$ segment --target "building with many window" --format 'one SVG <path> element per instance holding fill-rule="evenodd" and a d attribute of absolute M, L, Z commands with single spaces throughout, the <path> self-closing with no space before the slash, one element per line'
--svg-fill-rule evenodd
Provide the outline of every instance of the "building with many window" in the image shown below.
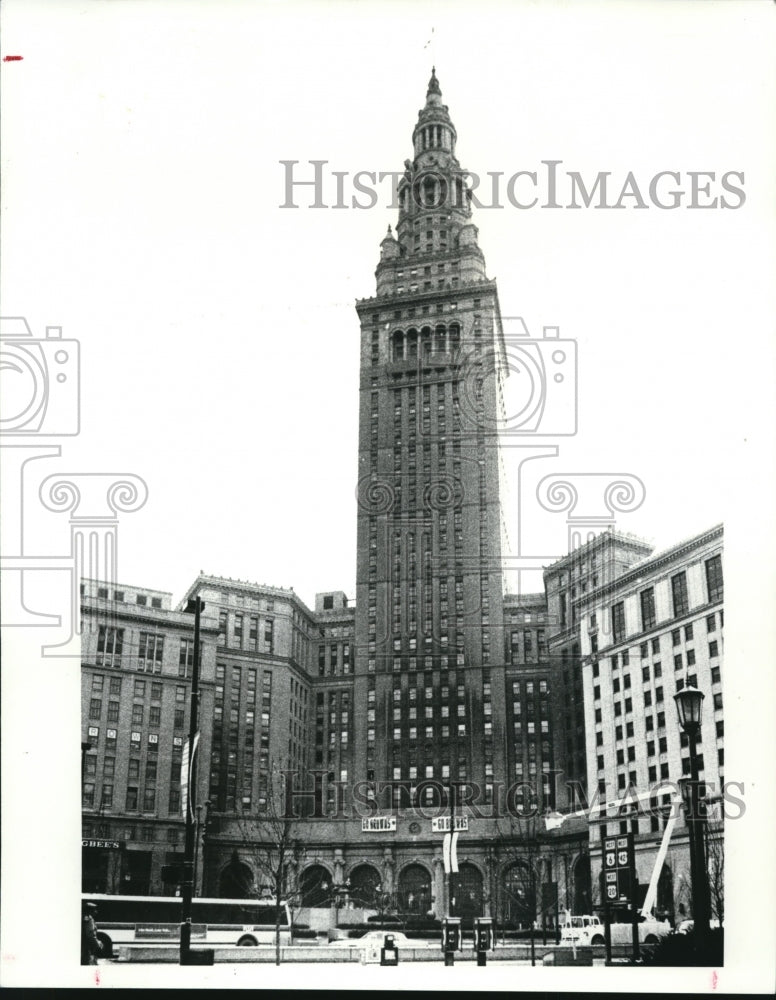
<path fill-rule="evenodd" d="M 680 684 L 696 683 L 708 697 L 703 736 L 704 776 L 718 782 L 723 772 L 720 663 L 722 622 L 721 527 L 657 556 L 644 540 L 609 529 L 545 569 L 543 594 L 504 594 L 502 572 L 503 522 L 497 435 L 507 368 L 496 284 L 488 276 L 456 150 L 457 134 L 433 72 L 413 135 L 414 156 L 398 185 L 399 222 L 381 242 L 374 297 L 359 300 L 360 340 L 356 601 L 337 590 L 317 595 L 311 610 L 294 591 L 201 574 L 174 609 L 169 595 L 84 581 L 83 595 L 84 884 L 89 888 L 162 892 L 161 866 L 177 855 L 182 841 L 181 754 L 188 727 L 193 620 L 184 610 L 193 596 L 203 599 L 199 763 L 197 778 L 197 890 L 218 896 L 257 890 L 264 881 L 245 822 L 270 823 L 276 810 L 276 777 L 289 771 L 296 814 L 291 867 L 306 911 L 348 900 L 364 909 L 388 907 L 417 914 L 493 915 L 500 921 L 526 924 L 531 893 L 552 921 L 562 906 L 580 914 L 601 901 L 594 872 L 601 845 L 588 832 L 586 810 L 590 797 L 682 775 L 686 760 L 671 701 Z M 459 842 L 459 872 L 446 880 L 436 818 L 449 812 L 452 787 L 468 825 Z M 663 821 L 661 814 L 639 823 L 639 873 L 646 881 Z M 542 819 L 551 809 L 578 815 L 548 830 Z M 664 882 L 661 901 L 672 912 L 677 884 Z"/>
<path fill-rule="evenodd" d="M 184 745 L 189 732 L 190 682 L 193 659 L 193 615 L 171 609 L 171 594 L 122 585 L 109 589 L 96 581 L 84 580 L 81 585 L 82 639 L 82 862 L 84 890 L 132 893 L 175 891 L 162 883 L 162 866 L 183 858 L 184 824 L 181 808 L 181 786 Z M 202 628 L 202 714 L 213 714 L 216 629 L 205 622 Z M 212 729 L 203 726 L 200 750 L 203 759 L 211 758 Z"/>
<path fill-rule="evenodd" d="M 724 737 L 722 673 L 724 615 L 722 558 L 723 530 L 721 525 L 634 564 L 613 579 L 579 596 L 574 609 L 579 623 L 588 787 L 607 801 L 622 800 L 629 790 L 653 793 L 634 825 L 639 882 L 647 884 L 654 864 L 656 839 L 662 833 L 676 783 L 690 775 L 689 742 L 679 728 L 674 695 L 687 685 L 704 692 L 702 727 L 698 747 L 700 775 L 712 796 L 719 796 L 724 778 Z M 663 873 L 663 897 L 659 900 L 664 910 L 685 915 L 690 903 L 687 831 L 681 824 L 672 839 Z M 601 864 L 600 835 L 590 832 L 594 880 Z M 611 835 L 632 825 L 616 818 L 603 828 Z M 709 850 L 714 852 L 720 829 L 713 826 Z"/>

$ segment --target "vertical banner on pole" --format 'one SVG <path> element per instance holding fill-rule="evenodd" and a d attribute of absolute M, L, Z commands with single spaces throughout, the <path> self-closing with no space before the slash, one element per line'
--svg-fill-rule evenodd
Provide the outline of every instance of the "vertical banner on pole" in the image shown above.
<path fill-rule="evenodd" d="M 185 765 L 184 779 L 181 784 L 181 812 L 184 818 L 187 814 L 187 808 L 193 822 L 196 805 L 195 799 L 196 795 L 196 758 L 200 736 L 199 730 L 194 737 L 193 748 L 191 747 L 189 737 L 185 739 L 183 750 L 183 757 Z"/>

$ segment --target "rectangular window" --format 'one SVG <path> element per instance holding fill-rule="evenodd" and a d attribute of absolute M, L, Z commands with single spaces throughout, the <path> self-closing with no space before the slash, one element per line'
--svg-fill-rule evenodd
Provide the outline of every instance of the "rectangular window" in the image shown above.
<path fill-rule="evenodd" d="M 655 607 L 654 588 L 651 587 L 640 592 L 641 613 L 642 619 L 642 630 L 645 631 L 652 629 L 655 625 L 656 621 L 655 614 Z"/>
<path fill-rule="evenodd" d="M 687 580 L 685 572 L 681 572 L 671 577 L 671 583 L 673 603 L 673 611 L 674 617 L 680 617 L 686 614 L 689 610 L 688 599 Z"/>
<path fill-rule="evenodd" d="M 193 664 L 193 640 L 181 639 L 180 642 L 179 655 L 178 676 L 185 678 L 190 677 Z"/>
<path fill-rule="evenodd" d="M 139 642 L 137 668 L 142 671 L 157 673 L 161 673 L 164 643 L 164 636 L 152 633 L 142 632 L 139 635 Z"/>
<path fill-rule="evenodd" d="M 716 555 L 706 561 L 706 577 L 709 603 L 723 600 L 723 581 L 721 555 Z"/>
<path fill-rule="evenodd" d="M 612 633 L 613 643 L 619 643 L 624 639 L 625 631 L 624 602 L 619 602 L 611 607 L 611 613 Z"/>
<path fill-rule="evenodd" d="M 99 629 L 96 661 L 98 665 L 113 667 L 120 667 L 123 647 L 124 630 L 101 625 Z"/>

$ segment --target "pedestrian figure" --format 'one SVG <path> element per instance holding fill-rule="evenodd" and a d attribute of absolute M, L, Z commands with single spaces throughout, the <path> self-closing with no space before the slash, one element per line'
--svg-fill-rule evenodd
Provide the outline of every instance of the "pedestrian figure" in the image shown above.
<path fill-rule="evenodd" d="M 101 954 L 102 947 L 97 936 L 95 921 L 94 917 L 97 909 L 96 904 L 87 902 L 83 905 L 81 928 L 81 964 L 92 965 L 97 965 L 97 955 Z"/>

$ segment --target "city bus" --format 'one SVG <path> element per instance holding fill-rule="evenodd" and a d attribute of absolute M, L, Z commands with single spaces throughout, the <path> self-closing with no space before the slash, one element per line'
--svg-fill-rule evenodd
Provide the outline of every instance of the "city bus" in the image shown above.
<path fill-rule="evenodd" d="M 291 945 L 291 921 L 288 904 L 282 901 L 278 907 L 273 899 L 245 899 L 193 898 L 191 945 L 248 946 L 275 945 L 275 922 L 279 913 L 280 946 Z M 104 957 L 113 956 L 115 947 L 123 945 L 159 945 L 179 942 L 182 911 L 182 897 L 123 896 L 91 893 L 82 895 L 82 902 L 96 904 L 95 922 Z"/>

